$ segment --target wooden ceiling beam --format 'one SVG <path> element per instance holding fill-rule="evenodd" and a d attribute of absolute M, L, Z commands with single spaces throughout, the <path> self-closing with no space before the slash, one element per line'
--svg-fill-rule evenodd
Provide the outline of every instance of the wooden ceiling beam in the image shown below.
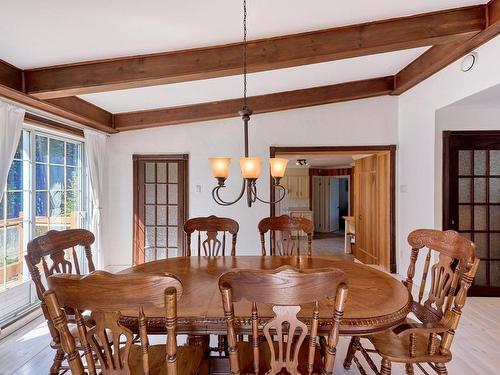
<path fill-rule="evenodd" d="M 0 84 L 1 84 L 19 91 L 23 91 L 23 71 L 20 69 L 0 59 Z"/>
<path fill-rule="evenodd" d="M 3 97 L 7 99 L 50 114 L 55 115 L 91 128 L 108 133 L 117 133 L 116 129 L 113 128 L 111 123 L 107 124 L 99 122 L 93 119 L 86 117 L 77 111 L 76 113 L 61 106 L 53 104 L 48 102 L 23 93 L 17 90 L 11 88 L 4 85 L 0 84 L 0 98 Z"/>
<path fill-rule="evenodd" d="M 113 115 L 103 109 L 81 99 L 77 97 L 69 97 L 46 100 L 41 100 L 32 96 L 28 95 L 23 92 L 24 82 L 24 71 L 2 60 L 0 60 L 0 96 L 43 111 L 74 121 L 92 128 L 110 133 L 117 133 L 113 126 Z"/>
<path fill-rule="evenodd" d="M 98 123 L 104 124 L 107 126 L 112 128 L 113 124 L 113 114 L 95 105 L 80 98 L 75 96 L 61 98 L 47 99 L 45 101 L 59 107 L 78 114 Z"/>
<path fill-rule="evenodd" d="M 399 95 L 403 93 L 429 77 L 490 40 L 500 33 L 500 0 L 492 0 L 486 6 L 487 22 L 484 30 L 472 37 L 466 40 L 453 42 L 447 44 L 434 46 L 404 68 L 395 76 L 395 90 L 390 94 L 395 95 Z"/>
<path fill-rule="evenodd" d="M 472 6 L 348 26 L 258 40 L 248 42 L 248 72 L 255 72 L 290 67 L 432 45 L 448 43 L 470 37 L 485 28 L 485 6 Z M 79 63 L 33 69 L 25 71 L 26 92 L 39 98 L 44 99 L 123 89 L 242 74 L 242 43 L 230 44 L 203 48 Z"/>
<path fill-rule="evenodd" d="M 312 88 L 255 96 L 248 98 L 248 106 L 257 114 L 318 105 L 372 97 L 389 94 L 394 88 L 394 76 L 384 77 Z M 242 105 L 242 99 L 232 99 L 219 101 L 159 109 L 114 114 L 114 123 L 116 130 L 120 131 L 141 129 L 168 125 L 172 125 L 236 117 Z"/>

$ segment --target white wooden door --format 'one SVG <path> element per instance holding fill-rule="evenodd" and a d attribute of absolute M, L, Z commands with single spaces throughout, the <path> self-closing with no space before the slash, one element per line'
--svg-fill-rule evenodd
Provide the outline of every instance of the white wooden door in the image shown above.
<path fill-rule="evenodd" d="M 340 219 L 339 212 L 339 178 L 330 178 L 329 182 L 330 212 L 329 223 L 329 227 L 330 231 L 338 231 L 340 223 L 339 224 Z"/>

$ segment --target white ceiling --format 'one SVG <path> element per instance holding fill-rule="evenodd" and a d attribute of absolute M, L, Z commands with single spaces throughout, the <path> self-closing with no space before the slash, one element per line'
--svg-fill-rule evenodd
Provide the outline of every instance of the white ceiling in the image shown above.
<path fill-rule="evenodd" d="M 91 0 L 79 1 L 57 0 L 18 0 L 14 1 L 2 1 L 1 7 L 2 19 L 0 23 L 0 58 L 23 69 L 72 62 L 183 49 L 241 41 L 242 2 L 233 0 L 196 1 L 192 0 Z M 328 0 L 248 0 L 249 34 L 250 39 L 307 31 L 444 9 L 485 3 L 486 0 L 361 0 L 354 1 Z"/>
<path fill-rule="evenodd" d="M 365 79 L 393 75 L 424 52 L 428 48 L 417 48 L 407 50 L 342 60 L 250 74 L 248 78 L 248 96 L 265 94 Z M 174 106 L 242 97 L 242 76 L 231 76 L 227 77 L 148 87 L 101 93 L 82 95 L 80 97 L 101 107 L 111 112 L 124 112 Z"/>
<path fill-rule="evenodd" d="M 0 58 L 22 69 L 75 62 L 201 47 L 239 41 L 242 37 L 242 2 L 233 0 L 185 1 L 171 0 L 89 0 L 83 1 L 51 0 L 2 1 L 1 10 L 3 16 L 0 25 Z M 486 3 L 486 0 L 360 0 L 347 2 L 338 0 L 248 0 L 249 39 L 261 38 L 320 29 L 470 5 Z M 394 74 L 424 52 L 426 47 L 408 50 L 251 74 L 248 83 L 248 95 L 257 95 L 378 77 Z M 111 112 L 126 112 L 236 98 L 241 96 L 242 76 L 220 78 L 86 95 L 81 97 Z"/>

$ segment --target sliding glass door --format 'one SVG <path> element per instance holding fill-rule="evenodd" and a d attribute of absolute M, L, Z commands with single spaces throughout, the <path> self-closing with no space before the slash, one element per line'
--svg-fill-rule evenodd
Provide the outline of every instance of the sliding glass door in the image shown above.
<path fill-rule="evenodd" d="M 44 133 L 32 129 L 23 131 L 15 156 L 10 168 L 6 190 L 2 192 L 0 204 L 0 326 L 17 315 L 37 301 L 36 295 L 32 289 L 24 259 L 28 241 L 53 229 L 57 230 L 84 227 L 87 209 L 86 198 L 86 181 L 83 162 L 83 145 L 81 141 Z"/>

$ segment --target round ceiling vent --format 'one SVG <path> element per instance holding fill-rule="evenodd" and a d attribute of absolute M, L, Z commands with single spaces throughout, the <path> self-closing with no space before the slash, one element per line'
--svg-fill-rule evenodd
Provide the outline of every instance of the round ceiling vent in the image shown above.
<path fill-rule="evenodd" d="M 476 52 L 472 52 L 464 57 L 461 63 L 461 69 L 463 72 L 467 72 L 471 70 L 474 67 L 478 60 L 478 55 Z"/>

